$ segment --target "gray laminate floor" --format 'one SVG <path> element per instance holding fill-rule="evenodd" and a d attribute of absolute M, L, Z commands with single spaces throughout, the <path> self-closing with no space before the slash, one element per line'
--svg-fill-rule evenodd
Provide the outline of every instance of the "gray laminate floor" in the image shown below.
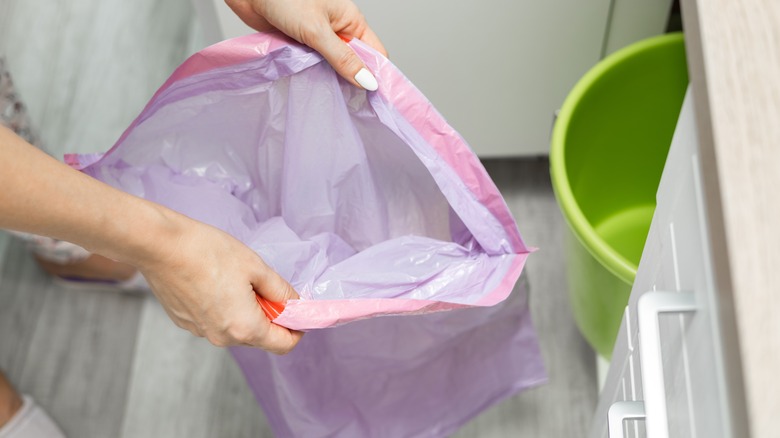
<path fill-rule="evenodd" d="M 272 436 L 239 370 L 228 353 L 175 327 L 152 296 L 128 296 L 101 290 L 68 289 L 55 284 L 38 269 L 22 244 L 0 233 L 0 366 L 22 391 L 32 394 L 55 418 L 70 437 L 245 437 Z M 185 0 L 76 0 L 65 2 L 45 0 L 3 0 L 0 4 L 0 49 L 49 151 L 57 157 L 66 151 L 81 152 L 100 151 L 109 148 L 161 83 L 190 52 L 202 45 L 190 3 Z M 550 378 L 547 385 L 527 391 L 485 412 L 455 435 L 459 437 L 581 437 L 595 407 L 597 390 L 594 354 L 577 332 L 571 317 L 563 268 L 562 219 L 553 199 L 546 159 L 491 160 L 485 163 L 515 215 L 527 243 L 540 248 L 527 265 L 532 311 Z"/>

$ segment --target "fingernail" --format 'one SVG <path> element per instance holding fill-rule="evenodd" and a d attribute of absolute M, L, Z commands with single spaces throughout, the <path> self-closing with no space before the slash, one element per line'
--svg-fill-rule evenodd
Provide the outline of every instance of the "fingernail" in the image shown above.
<path fill-rule="evenodd" d="M 354 77 L 355 81 L 359 84 L 365 89 L 369 91 L 374 91 L 378 89 L 378 84 L 376 79 L 371 72 L 366 69 L 367 68 L 362 68 Z"/>

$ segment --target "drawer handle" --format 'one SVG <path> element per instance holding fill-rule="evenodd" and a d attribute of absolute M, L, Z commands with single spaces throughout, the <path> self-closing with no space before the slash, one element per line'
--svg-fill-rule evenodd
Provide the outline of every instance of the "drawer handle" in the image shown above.
<path fill-rule="evenodd" d="M 608 411 L 608 426 L 609 438 L 624 438 L 624 431 L 623 424 L 624 420 L 632 420 L 645 419 L 645 412 L 644 403 L 641 401 L 620 401 L 612 404 Z"/>
<path fill-rule="evenodd" d="M 667 292 L 654 291 L 643 294 L 638 301 L 638 327 L 640 335 L 639 347 L 642 372 L 642 385 L 644 396 L 644 405 L 646 413 L 646 428 L 648 437 L 659 438 L 668 438 L 668 432 L 666 400 L 661 351 L 661 342 L 659 330 L 659 314 L 664 313 L 678 313 L 695 311 L 696 307 L 693 293 Z"/>

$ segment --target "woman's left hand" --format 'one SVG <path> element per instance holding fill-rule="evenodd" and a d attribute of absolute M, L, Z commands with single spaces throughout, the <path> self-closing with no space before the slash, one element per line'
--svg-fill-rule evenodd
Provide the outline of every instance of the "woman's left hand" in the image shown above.
<path fill-rule="evenodd" d="M 297 41 L 315 49 L 327 60 L 340 75 L 355 85 L 372 91 L 378 88 L 376 79 L 354 52 L 340 39 L 339 34 L 349 39 L 358 38 L 387 57 L 387 52 L 377 36 L 368 25 L 365 19 L 355 4 L 349 0 L 225 0 L 229 7 L 248 25 L 258 31 L 268 31 L 279 30 Z"/>

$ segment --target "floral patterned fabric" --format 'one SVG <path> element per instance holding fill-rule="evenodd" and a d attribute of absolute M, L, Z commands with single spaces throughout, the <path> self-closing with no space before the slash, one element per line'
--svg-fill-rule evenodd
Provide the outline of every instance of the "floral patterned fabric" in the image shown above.
<path fill-rule="evenodd" d="M 4 58 L 0 56 L 0 124 L 9 128 L 28 142 L 32 144 L 41 147 L 40 139 L 37 134 L 32 128 L 25 106 L 15 90 L 11 76 L 6 67 L 6 63 Z"/>

